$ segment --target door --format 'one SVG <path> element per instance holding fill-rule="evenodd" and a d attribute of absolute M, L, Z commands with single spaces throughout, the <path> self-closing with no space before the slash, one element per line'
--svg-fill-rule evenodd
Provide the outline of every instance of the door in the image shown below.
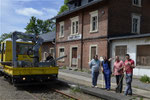
<path fill-rule="evenodd" d="M 90 60 L 92 60 L 96 54 L 96 46 L 92 46 L 91 49 L 91 55 Z"/>
<path fill-rule="evenodd" d="M 125 60 L 125 59 L 127 52 L 127 46 L 116 46 L 115 51 L 115 56 L 119 56 L 120 60 L 126 61 Z"/>
<path fill-rule="evenodd" d="M 71 67 L 77 67 L 77 62 L 78 64 L 77 57 L 77 47 L 73 47 L 72 50 L 72 54 L 71 63 Z"/>

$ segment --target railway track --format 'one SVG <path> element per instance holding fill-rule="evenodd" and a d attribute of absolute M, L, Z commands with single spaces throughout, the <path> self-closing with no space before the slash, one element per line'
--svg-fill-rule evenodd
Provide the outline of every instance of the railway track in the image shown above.
<path fill-rule="evenodd" d="M 83 93 L 77 90 L 79 89 L 73 87 L 69 84 L 69 85 L 66 83 L 62 81 L 62 82 L 55 83 L 46 85 L 28 85 L 18 86 L 16 87 L 11 84 L 8 82 L 2 77 L 0 77 L 0 100 L 80 100 L 78 99 L 83 100 L 100 100 L 100 99 Z M 69 87 L 71 86 L 71 88 Z"/>
<path fill-rule="evenodd" d="M 70 89 L 70 88 L 66 86 L 63 84 L 59 83 L 59 84 L 43 85 L 39 86 L 41 85 L 37 86 L 24 87 L 23 86 L 21 90 L 25 90 L 27 94 L 31 96 L 36 100 L 71 100 L 69 99 L 74 100 L 80 100 L 80 99 L 75 97 L 75 96 L 70 95 L 69 93 L 65 93 L 64 91 L 66 91 Z"/>
<path fill-rule="evenodd" d="M 67 94 L 56 89 L 53 89 L 54 91 L 65 96 L 75 100 L 81 100 L 77 98 L 68 94 Z"/>
<path fill-rule="evenodd" d="M 56 89 L 52 89 L 53 91 L 61 95 L 58 96 L 63 96 L 64 100 L 71 100 L 69 99 L 74 100 L 80 100 L 80 99 L 73 96 L 65 93 L 61 91 Z M 49 100 L 51 98 L 44 98 L 44 99 L 31 93 L 27 91 L 26 92 L 27 94 L 31 96 L 36 100 L 43 100 L 48 99 Z M 46 94 L 49 95 L 51 94 Z"/>

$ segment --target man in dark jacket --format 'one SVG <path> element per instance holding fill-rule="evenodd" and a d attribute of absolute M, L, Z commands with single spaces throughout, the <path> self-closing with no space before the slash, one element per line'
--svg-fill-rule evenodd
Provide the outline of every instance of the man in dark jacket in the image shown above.
<path fill-rule="evenodd" d="M 53 56 L 49 53 L 50 54 L 46 57 L 46 61 L 52 61 L 54 59 Z"/>

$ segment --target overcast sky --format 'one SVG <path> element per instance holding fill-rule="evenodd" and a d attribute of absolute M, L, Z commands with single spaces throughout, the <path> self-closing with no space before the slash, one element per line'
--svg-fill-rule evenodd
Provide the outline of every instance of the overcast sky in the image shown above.
<path fill-rule="evenodd" d="M 7 33 L 15 31 L 20 31 L 25 32 L 24 28 L 25 28 L 31 17 L 32 16 L 34 16 L 38 18 L 43 20 L 52 18 L 53 16 L 57 15 L 58 11 L 62 4 L 63 5 L 64 0 L 0 0 L 0 36 L 3 33 Z"/>

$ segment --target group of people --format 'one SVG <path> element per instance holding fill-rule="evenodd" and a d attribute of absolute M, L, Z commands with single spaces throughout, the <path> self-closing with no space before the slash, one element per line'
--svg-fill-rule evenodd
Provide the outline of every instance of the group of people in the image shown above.
<path fill-rule="evenodd" d="M 131 86 L 133 73 L 133 68 L 135 68 L 134 63 L 134 62 L 131 58 L 130 60 L 130 55 L 128 54 L 126 54 L 126 59 L 124 63 L 123 61 L 119 59 L 119 56 L 117 56 L 115 57 L 115 61 L 113 65 L 113 71 L 110 64 L 110 62 L 114 59 L 112 58 L 107 59 L 106 57 L 103 57 L 103 61 L 101 61 L 98 59 L 98 55 L 95 55 L 93 59 L 90 61 L 89 65 L 92 70 L 92 87 L 97 87 L 97 82 L 98 76 L 100 72 L 101 69 L 102 74 L 103 72 L 105 83 L 105 89 L 110 90 L 111 86 L 111 75 L 114 75 L 116 78 L 116 86 L 117 84 L 116 91 L 118 93 L 122 93 L 123 82 L 124 74 L 125 71 L 126 75 L 126 86 L 124 94 L 127 95 L 132 95 L 132 90 Z"/>

